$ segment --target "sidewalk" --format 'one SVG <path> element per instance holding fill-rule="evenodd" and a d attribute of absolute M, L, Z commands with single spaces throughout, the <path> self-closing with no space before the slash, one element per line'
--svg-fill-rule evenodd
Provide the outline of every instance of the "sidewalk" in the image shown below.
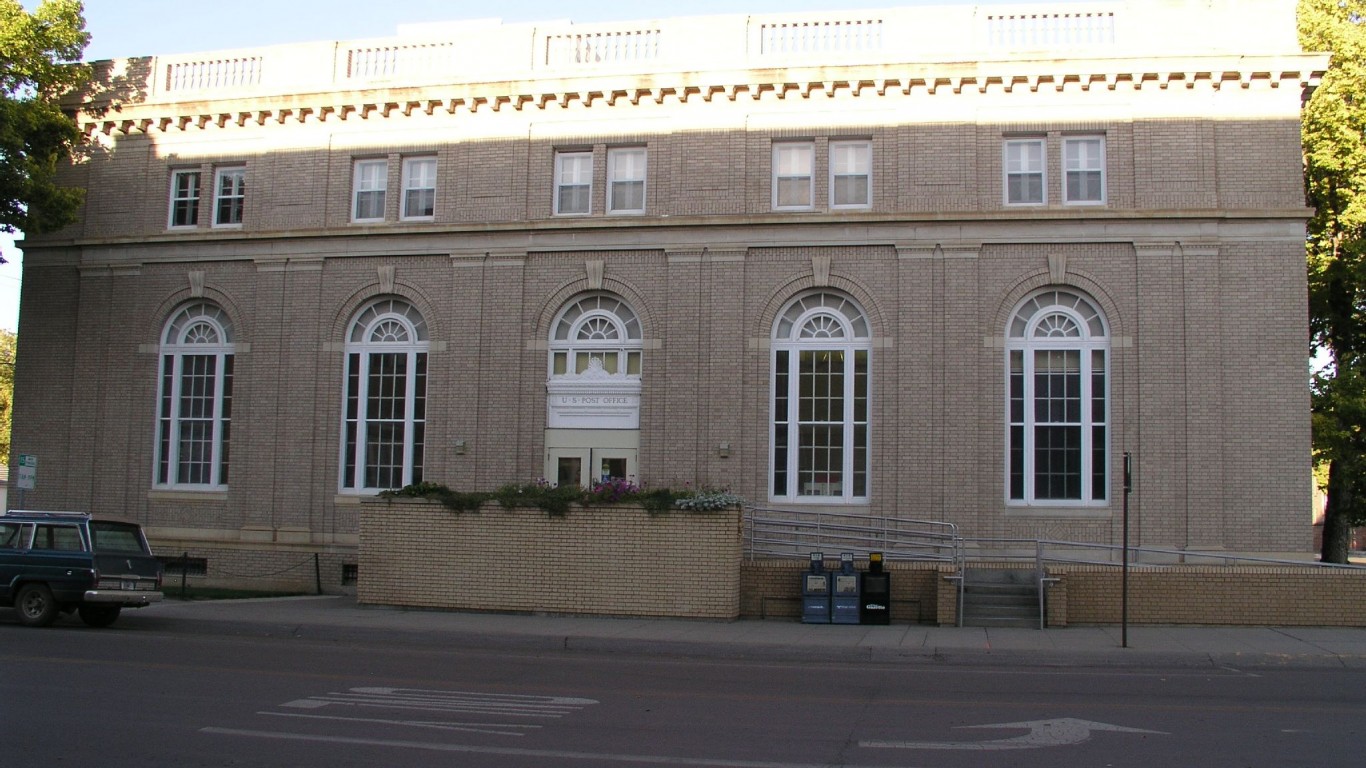
<path fill-rule="evenodd" d="M 401 641 L 415 644 L 534 651 L 595 651 L 646 655 L 820 661 L 1057 666 L 1122 666 L 1366 668 L 1366 628 L 1129 627 L 1127 648 L 1122 647 L 1119 626 L 1048 629 L 939 627 L 926 625 L 810 625 L 791 620 L 702 621 L 445 612 L 358 605 L 352 596 L 323 596 L 242 600 L 166 602 L 124 613 L 116 627 L 237 636 L 285 636 L 324 641 Z"/>

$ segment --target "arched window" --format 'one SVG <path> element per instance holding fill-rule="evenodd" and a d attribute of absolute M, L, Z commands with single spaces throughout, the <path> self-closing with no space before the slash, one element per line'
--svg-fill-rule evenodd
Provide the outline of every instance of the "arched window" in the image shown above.
<path fill-rule="evenodd" d="M 426 321 L 412 305 L 401 299 L 385 298 L 371 302 L 358 312 L 350 326 L 345 347 L 346 373 L 344 402 L 341 467 L 341 488 L 345 491 L 363 491 L 399 488 L 422 480 L 425 439 L 425 408 L 429 344 Z"/>
<path fill-rule="evenodd" d="M 550 342 L 550 378 L 620 376 L 639 377 L 641 372 L 642 333 L 638 318 L 626 303 L 609 294 L 595 294 L 580 298 L 566 306 L 553 324 Z"/>
<path fill-rule="evenodd" d="M 1104 317 L 1089 299 L 1072 290 L 1051 288 L 1031 295 L 1017 308 L 1007 328 L 1008 498 L 1011 503 L 1047 505 L 1099 505 L 1108 502 L 1108 381 L 1109 333 Z"/>
<path fill-rule="evenodd" d="M 207 302 L 196 302 L 183 307 L 172 315 L 161 335 L 155 485 L 168 488 L 221 489 L 228 484 L 234 349 L 232 323 L 219 307 Z"/>
<path fill-rule="evenodd" d="M 776 500 L 817 500 L 831 502 L 864 502 L 869 495 L 869 383 L 871 334 L 864 312 L 849 299 L 834 293 L 819 292 L 799 297 L 783 309 L 774 327 L 772 396 L 773 400 L 771 496 Z"/>

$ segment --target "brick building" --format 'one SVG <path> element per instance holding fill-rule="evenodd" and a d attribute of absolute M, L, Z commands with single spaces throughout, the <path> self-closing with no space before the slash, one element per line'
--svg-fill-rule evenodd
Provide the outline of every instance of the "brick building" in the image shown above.
<path fill-rule="evenodd" d="M 471 491 L 538 479 L 582 483 L 606 474 L 660 486 L 727 486 L 760 505 L 828 509 L 956 522 L 967 536 L 1118 542 L 1124 453 L 1134 457 L 1133 541 L 1177 549 L 1307 553 L 1310 546 L 1306 297 L 1298 109 L 1327 59 L 1299 52 L 1289 0 L 1038 5 L 964 6 L 818 14 L 709 17 L 594 25 L 464 22 L 400 30 L 398 37 L 102 62 L 97 86 L 79 106 L 90 150 L 66 172 L 89 192 L 80 222 L 59 233 L 26 239 L 13 450 L 41 457 L 41 478 L 28 506 L 117 512 L 145 523 L 160 551 L 196 556 L 213 576 L 282 579 L 316 553 L 330 586 L 354 560 L 361 498 L 421 479 Z"/>

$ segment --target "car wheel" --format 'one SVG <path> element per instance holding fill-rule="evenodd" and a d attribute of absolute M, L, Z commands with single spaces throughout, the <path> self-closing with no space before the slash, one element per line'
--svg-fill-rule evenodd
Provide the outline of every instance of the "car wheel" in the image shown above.
<path fill-rule="evenodd" d="M 79 618 L 89 627 L 100 628 L 109 626 L 120 616 L 121 606 L 93 605 L 81 605 L 78 609 Z"/>
<path fill-rule="evenodd" d="M 43 584 L 25 584 L 17 593 L 15 603 L 18 613 L 19 621 L 26 626 L 41 627 L 49 625 L 55 620 L 59 612 L 58 606 L 49 588 Z"/>

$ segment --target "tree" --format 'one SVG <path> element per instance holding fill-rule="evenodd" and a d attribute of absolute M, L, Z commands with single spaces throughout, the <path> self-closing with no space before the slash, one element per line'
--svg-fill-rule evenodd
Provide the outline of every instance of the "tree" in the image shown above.
<path fill-rule="evenodd" d="M 1351 526 L 1366 523 L 1366 132 L 1366 0 L 1299 0 L 1298 23 L 1301 47 L 1308 51 L 1326 51 L 1332 54 L 1330 67 L 1302 113 L 1307 198 L 1315 213 L 1308 224 L 1307 259 L 1312 352 L 1325 363 L 1313 379 L 1314 459 L 1328 464 L 1327 501 L 1321 559 L 1326 562 L 1347 563 Z"/>
<path fill-rule="evenodd" d="M 83 197 L 81 189 L 61 187 L 56 180 L 59 165 L 81 142 L 81 134 L 73 119 L 60 110 L 59 96 L 82 84 L 88 77 L 88 69 L 78 63 L 89 40 L 83 16 L 83 4 L 78 0 L 46 0 L 31 14 L 16 0 L 0 0 L 0 231 L 46 232 L 72 223 Z"/>

